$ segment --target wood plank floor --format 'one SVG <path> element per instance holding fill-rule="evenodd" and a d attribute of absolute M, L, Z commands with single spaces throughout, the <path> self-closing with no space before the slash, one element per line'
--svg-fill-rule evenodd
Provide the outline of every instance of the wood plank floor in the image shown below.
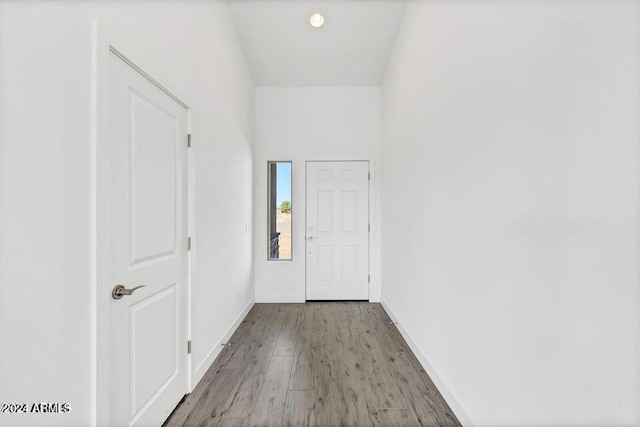
<path fill-rule="evenodd" d="M 196 388 L 176 409 L 166 423 L 166 427 L 266 426 L 456 426 L 460 424 L 398 331 L 380 305 L 366 302 L 320 302 L 303 304 L 256 304 Z"/>

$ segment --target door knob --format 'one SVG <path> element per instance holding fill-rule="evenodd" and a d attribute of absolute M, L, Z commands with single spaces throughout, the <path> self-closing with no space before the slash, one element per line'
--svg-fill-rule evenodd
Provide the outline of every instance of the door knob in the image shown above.
<path fill-rule="evenodd" d="M 112 293 L 112 297 L 117 300 L 122 298 L 123 296 L 128 295 L 132 295 L 134 291 L 135 291 L 140 288 L 145 287 L 145 285 L 136 286 L 136 287 L 129 289 L 125 288 L 125 286 L 118 284 L 113 288 Z"/>
<path fill-rule="evenodd" d="M 309 241 L 315 240 L 313 239 L 318 239 L 318 237 L 310 236 L 308 238 Z"/>

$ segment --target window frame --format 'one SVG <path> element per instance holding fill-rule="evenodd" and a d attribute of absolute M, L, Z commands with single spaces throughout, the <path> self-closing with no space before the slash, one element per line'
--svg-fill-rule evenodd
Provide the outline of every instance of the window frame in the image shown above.
<path fill-rule="evenodd" d="M 293 243 L 294 239 L 293 215 L 294 211 L 293 179 L 294 173 L 293 160 L 268 160 L 267 163 L 267 220 L 266 218 L 267 238 L 266 251 L 267 261 L 293 261 L 294 257 Z M 291 203 L 291 257 L 286 259 L 280 258 L 271 258 L 271 245 L 272 235 L 271 226 L 272 218 L 271 214 L 272 202 L 272 193 L 273 191 L 271 183 L 271 167 L 281 163 L 289 163 L 291 172 L 290 171 Z"/>

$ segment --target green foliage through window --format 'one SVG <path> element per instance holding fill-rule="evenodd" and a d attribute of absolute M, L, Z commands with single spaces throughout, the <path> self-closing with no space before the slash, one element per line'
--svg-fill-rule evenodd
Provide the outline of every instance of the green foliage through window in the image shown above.
<path fill-rule="evenodd" d="M 283 213 L 291 213 L 291 202 L 289 201 L 283 201 L 280 206 L 280 211 Z"/>

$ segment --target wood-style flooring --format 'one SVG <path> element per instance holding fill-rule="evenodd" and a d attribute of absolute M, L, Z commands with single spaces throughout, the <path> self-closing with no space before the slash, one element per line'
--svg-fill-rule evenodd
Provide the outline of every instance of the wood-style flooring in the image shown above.
<path fill-rule="evenodd" d="M 303 304 L 256 304 L 193 392 L 179 405 L 164 425 L 168 427 L 261 426 L 456 426 L 460 424 L 398 331 L 380 305 L 366 302 L 319 302 Z"/>

